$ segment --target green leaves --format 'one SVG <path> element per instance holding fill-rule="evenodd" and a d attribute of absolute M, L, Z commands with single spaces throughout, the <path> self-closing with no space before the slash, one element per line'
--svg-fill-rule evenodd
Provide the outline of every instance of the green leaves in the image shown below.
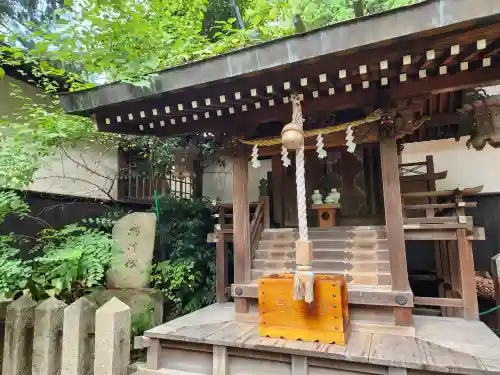
<path fill-rule="evenodd" d="M 0 236 L 0 300 L 14 297 L 16 293 L 22 291 L 26 286 L 31 275 L 32 271 L 31 265 L 27 262 L 23 261 L 20 256 L 20 251 L 14 247 L 14 237 L 10 235 L 8 236 Z"/>
<path fill-rule="evenodd" d="M 104 284 L 105 271 L 110 266 L 116 251 L 111 235 L 98 229 L 93 229 L 74 224 L 66 226 L 59 230 L 47 229 L 42 232 L 36 249 L 43 249 L 43 255 L 35 258 L 33 262 L 33 272 L 30 284 L 30 290 L 37 300 L 48 295 L 57 297 L 67 301 L 71 301 L 83 294 L 86 289 Z"/>
<path fill-rule="evenodd" d="M 10 214 L 21 216 L 24 216 L 30 212 L 30 208 L 23 198 L 20 194 L 14 191 L 4 190 L 0 190 L 0 225 L 6 216 Z"/>
<path fill-rule="evenodd" d="M 213 231 L 213 221 L 210 210 L 205 202 L 199 199 L 190 200 L 177 198 L 172 196 L 167 196 L 159 199 L 159 225 L 157 242 L 157 256 L 160 260 L 153 270 L 152 279 L 152 286 L 161 289 L 170 303 L 171 317 L 182 315 L 200 308 L 214 301 L 215 277 L 215 249 L 206 244 L 206 238 L 208 233 Z"/>
<path fill-rule="evenodd" d="M 0 68 L 0 79 L 3 79 L 5 75 L 5 71 L 1 66 Z"/>

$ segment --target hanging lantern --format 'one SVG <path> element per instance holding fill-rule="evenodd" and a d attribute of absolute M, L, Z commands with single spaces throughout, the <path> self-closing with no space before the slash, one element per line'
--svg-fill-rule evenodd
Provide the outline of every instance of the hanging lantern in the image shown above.
<path fill-rule="evenodd" d="M 175 153 L 175 159 L 174 166 L 172 171 L 172 175 L 182 180 L 187 178 L 191 179 L 195 176 L 194 167 L 194 153 L 187 148 L 178 149 Z"/>
<path fill-rule="evenodd" d="M 284 126 L 281 132 L 282 144 L 286 149 L 291 150 L 296 150 L 303 145 L 304 141 L 304 133 L 302 123 L 303 125 L 304 120 L 302 116 L 302 111 L 300 103 L 300 99 L 299 95 L 293 94 L 289 97 L 293 107 L 292 120 L 291 122 Z"/>

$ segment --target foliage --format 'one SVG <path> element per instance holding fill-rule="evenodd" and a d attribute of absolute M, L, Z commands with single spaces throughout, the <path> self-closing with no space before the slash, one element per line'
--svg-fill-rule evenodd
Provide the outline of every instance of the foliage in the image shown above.
<path fill-rule="evenodd" d="M 215 252 L 213 248 L 206 244 L 206 238 L 208 233 L 213 231 L 213 220 L 207 202 L 200 199 L 189 200 L 168 196 L 159 200 L 159 226 L 156 244 L 159 261 L 153 272 L 153 285 L 163 290 L 171 304 L 170 310 L 172 316 L 182 315 L 200 308 L 214 301 L 215 281 Z"/>
<path fill-rule="evenodd" d="M 32 268 L 30 263 L 23 261 L 20 257 L 20 250 L 14 247 L 14 240 L 13 236 L 0 236 L 0 300 L 14 297 L 17 293 L 25 288 L 32 273 Z"/>
<path fill-rule="evenodd" d="M 47 229 L 43 231 L 37 247 L 33 250 L 38 250 L 43 254 L 33 259 L 33 274 L 29 283 L 29 288 L 34 298 L 39 299 L 49 296 L 54 296 L 67 301 L 72 301 L 82 295 L 87 288 L 103 285 L 106 270 L 111 263 L 115 252 L 113 240 L 109 234 L 96 229 L 91 229 L 71 223 L 60 230 Z"/>
<path fill-rule="evenodd" d="M 194 270 L 195 265 L 193 261 L 179 260 L 173 262 L 169 260 L 165 260 L 154 265 L 151 277 L 151 284 L 154 288 L 162 291 L 166 300 L 176 304 L 182 301 L 182 296 L 188 293 L 192 293 L 194 289 L 194 283 L 197 277 L 201 276 L 199 271 Z"/>
<path fill-rule="evenodd" d="M 132 339 L 137 336 L 141 336 L 145 331 L 151 328 L 151 323 L 153 318 L 154 310 L 153 306 L 151 304 L 147 304 L 142 311 L 136 314 L 132 314 L 131 319 L 131 337 Z"/>
<path fill-rule="evenodd" d="M 38 24 L 51 21 L 51 16 L 56 9 L 62 7 L 65 1 L 61 0 L 46 0 L 42 1 L 32 0 L 0 0 L 0 31 L 15 33 L 25 36 L 30 33 L 30 24 Z M 22 42 L 25 47 L 31 46 L 28 38 L 19 38 L 17 42 Z"/>
<path fill-rule="evenodd" d="M 14 191 L 4 190 L 0 190 L 0 225 L 8 214 L 13 214 L 18 215 L 22 217 L 29 213 L 30 211 L 29 205 L 24 201 L 20 194 Z"/>

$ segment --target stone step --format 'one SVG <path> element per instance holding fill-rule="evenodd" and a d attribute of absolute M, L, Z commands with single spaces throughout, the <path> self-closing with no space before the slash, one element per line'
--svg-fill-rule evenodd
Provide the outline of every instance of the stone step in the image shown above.
<path fill-rule="evenodd" d="M 390 273 L 362 272 L 349 272 L 327 271 L 322 271 L 317 273 L 328 274 L 345 274 L 347 279 L 348 283 L 362 285 L 391 285 L 391 277 Z M 281 274 L 285 273 L 283 269 L 251 269 L 251 279 L 253 283 L 256 283 L 260 276 L 266 276 L 274 274 Z M 293 270 L 289 270 L 291 274 Z"/>
<path fill-rule="evenodd" d="M 342 250 L 346 249 L 359 250 L 388 250 L 388 239 L 381 239 L 375 238 L 373 239 L 351 239 L 347 240 L 331 239 L 311 239 L 313 250 L 318 249 L 329 249 L 336 250 L 340 249 Z M 287 240 L 260 240 L 258 246 L 257 250 L 283 250 L 287 251 L 295 249 L 295 241 Z"/>
<path fill-rule="evenodd" d="M 390 263 L 387 261 L 345 261 L 323 260 L 313 260 L 312 263 L 313 269 L 319 272 L 344 272 L 342 271 L 351 272 L 373 272 L 378 273 L 383 272 L 387 273 L 390 272 Z M 294 260 L 271 260 L 252 260 L 252 269 L 259 269 L 263 270 L 270 269 L 274 270 L 279 269 L 283 272 L 288 269 L 294 270 L 296 265 Z"/>
<path fill-rule="evenodd" d="M 351 249 L 313 249 L 313 259 L 322 260 L 353 260 L 366 261 L 389 260 L 389 250 L 374 250 L 370 251 Z M 269 250 L 256 250 L 254 257 L 254 260 L 264 260 L 268 259 L 275 260 L 295 260 L 295 249 L 271 249 Z"/>

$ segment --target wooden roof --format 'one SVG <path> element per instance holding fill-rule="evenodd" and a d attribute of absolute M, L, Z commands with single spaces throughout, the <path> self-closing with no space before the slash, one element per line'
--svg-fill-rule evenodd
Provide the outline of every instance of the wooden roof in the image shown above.
<path fill-rule="evenodd" d="M 430 95 L 500 82 L 500 66 L 497 61 L 500 48 L 500 0 L 431 0 L 377 15 L 357 19 L 237 51 L 224 55 L 160 72 L 151 78 L 151 88 L 136 87 L 122 82 L 61 96 L 66 112 L 94 116 L 100 130 L 136 134 L 152 134 L 168 136 L 201 132 L 221 132 L 238 135 L 251 135 L 259 124 L 274 122 L 289 122 L 292 109 L 288 102 L 290 91 L 303 93 L 305 115 L 325 111 L 333 112 L 352 108 L 385 105 L 414 97 L 422 97 L 427 101 Z"/>

